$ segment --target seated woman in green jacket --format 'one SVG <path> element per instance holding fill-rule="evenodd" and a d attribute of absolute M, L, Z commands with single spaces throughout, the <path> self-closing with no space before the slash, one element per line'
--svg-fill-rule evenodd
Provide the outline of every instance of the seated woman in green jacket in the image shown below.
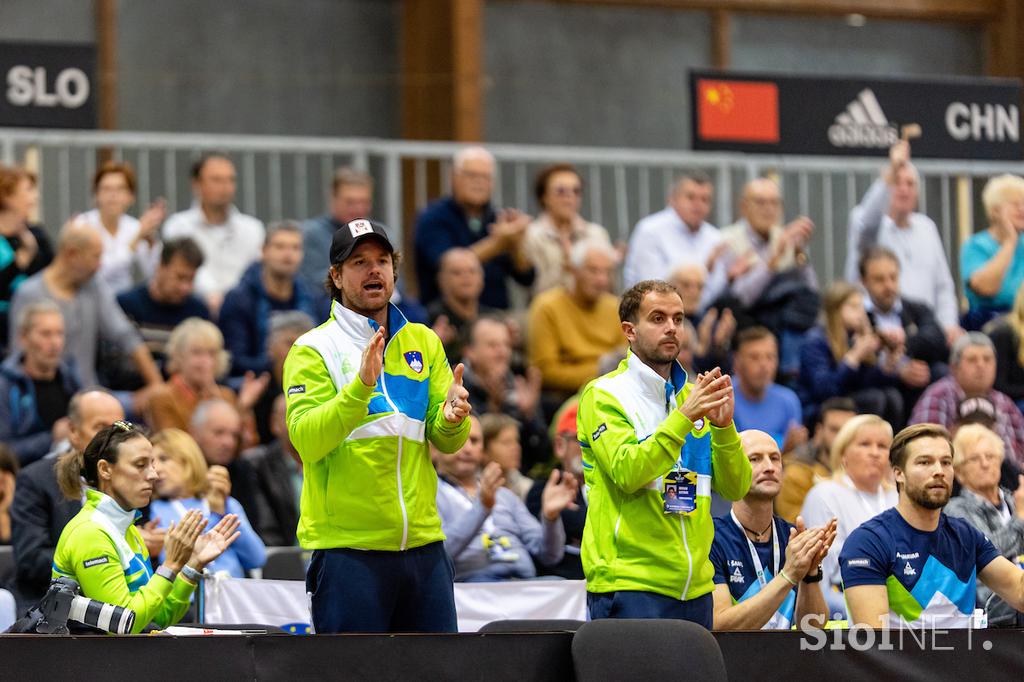
<path fill-rule="evenodd" d="M 204 535 L 206 523 L 199 510 L 188 511 L 177 525 L 170 525 L 164 542 L 165 560 L 153 574 L 148 551 L 134 522 L 140 515 L 138 509 L 149 504 L 158 477 L 150 441 L 129 422 L 118 421 L 96 434 L 83 453 L 67 453 L 57 463 L 57 475 L 62 491 L 69 499 L 81 499 L 83 478 L 86 485 L 84 506 L 62 531 L 54 555 L 52 577 L 70 577 L 78 582 L 85 597 L 131 609 L 137 613 L 133 633 L 139 632 L 152 622 L 163 628 L 182 619 L 204 567 L 223 553 L 239 537 L 237 516 L 227 515 Z"/>

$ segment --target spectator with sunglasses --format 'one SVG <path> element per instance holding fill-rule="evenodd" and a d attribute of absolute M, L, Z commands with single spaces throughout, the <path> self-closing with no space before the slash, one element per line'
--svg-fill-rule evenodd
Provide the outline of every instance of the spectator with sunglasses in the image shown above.
<path fill-rule="evenodd" d="M 560 285 L 569 286 L 572 282 L 572 266 L 570 256 L 573 245 L 584 240 L 600 240 L 610 245 L 609 235 L 605 227 L 586 221 L 580 214 L 583 187 L 582 179 L 575 168 L 568 164 L 556 164 L 541 170 L 535 181 L 535 196 L 542 212 L 527 228 L 524 247 L 533 263 L 535 275 L 531 293 L 535 295 Z"/>
<path fill-rule="evenodd" d="M 79 499 L 82 494 L 82 479 L 86 485 L 84 506 L 61 533 L 54 556 L 52 578 L 68 577 L 78 581 L 84 597 L 131 609 L 137 613 L 133 633 L 141 632 L 152 621 L 162 628 L 176 623 L 183 617 L 203 569 L 232 545 L 239 536 L 239 519 L 231 514 L 224 516 L 209 532 L 203 533 L 207 525 L 200 510 L 191 510 L 168 529 L 164 545 L 165 558 L 155 572 L 151 568 L 148 550 L 134 521 L 140 516 L 139 509 L 149 504 L 159 477 L 154 465 L 153 447 L 149 440 L 129 422 L 117 421 L 96 434 L 81 454 L 59 459 L 57 474 L 62 491 L 68 499 Z"/>

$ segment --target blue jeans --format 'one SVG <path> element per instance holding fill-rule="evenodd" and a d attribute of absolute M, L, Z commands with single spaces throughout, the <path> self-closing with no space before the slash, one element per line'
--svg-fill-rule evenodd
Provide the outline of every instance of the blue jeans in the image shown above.
<path fill-rule="evenodd" d="M 345 549 L 314 550 L 306 578 L 307 592 L 311 593 L 312 624 L 316 633 L 362 632 L 367 633 L 408 632 L 457 632 L 453 582 L 454 569 L 441 541 L 405 551 L 376 551 Z"/>
<path fill-rule="evenodd" d="M 691 621 L 711 631 L 713 615 L 713 600 L 711 592 L 694 599 L 683 601 L 652 592 L 632 591 L 619 591 L 610 593 L 587 593 L 588 616 L 590 620 L 605 618 L 644 619 L 674 619 Z"/>

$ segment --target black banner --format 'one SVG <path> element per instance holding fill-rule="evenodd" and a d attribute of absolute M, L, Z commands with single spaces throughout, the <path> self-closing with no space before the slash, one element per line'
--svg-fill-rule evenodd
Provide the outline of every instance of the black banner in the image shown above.
<path fill-rule="evenodd" d="M 2 78 L 3 95 L 0 99 L 0 126 L 63 128 L 96 128 L 96 79 L 95 75 L 96 51 L 93 45 L 26 43 L 0 43 L 0 74 Z"/>
<path fill-rule="evenodd" d="M 1020 82 L 1015 79 L 943 79 L 927 80 L 785 77 L 751 73 L 720 73 L 699 71 L 690 73 L 693 149 L 812 155 L 886 155 L 888 148 L 905 134 L 911 141 L 914 157 L 1021 160 Z"/>

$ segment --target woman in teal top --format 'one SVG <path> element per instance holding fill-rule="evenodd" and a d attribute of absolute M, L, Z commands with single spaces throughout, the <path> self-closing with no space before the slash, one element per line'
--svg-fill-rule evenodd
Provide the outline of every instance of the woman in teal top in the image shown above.
<path fill-rule="evenodd" d="M 95 600 L 129 608 L 137 613 L 133 633 L 139 632 L 152 622 L 163 628 L 182 619 L 204 567 L 223 553 L 239 537 L 237 516 L 227 515 L 211 530 L 203 534 L 206 523 L 198 510 L 185 514 L 179 523 L 168 528 L 164 545 L 165 559 L 155 572 L 151 568 L 148 551 L 134 522 L 140 515 L 138 509 L 148 504 L 159 476 L 154 468 L 152 446 L 148 439 L 130 423 L 119 421 L 97 433 L 82 454 L 72 453 L 63 456 L 57 465 L 57 475 L 63 493 L 70 499 L 81 499 L 82 478 L 87 484 L 85 505 L 62 531 L 54 554 L 53 577 L 71 577 L 79 583 L 83 595 Z"/>
<path fill-rule="evenodd" d="M 969 329 L 978 329 L 995 316 L 1011 309 L 1017 289 L 1024 283 L 1024 239 L 1019 238 L 1024 228 L 1024 178 L 1008 174 L 990 178 L 983 191 L 982 198 L 990 224 L 988 229 L 975 234 L 963 245 L 961 253 L 961 274 L 970 308 L 964 324 Z"/>

